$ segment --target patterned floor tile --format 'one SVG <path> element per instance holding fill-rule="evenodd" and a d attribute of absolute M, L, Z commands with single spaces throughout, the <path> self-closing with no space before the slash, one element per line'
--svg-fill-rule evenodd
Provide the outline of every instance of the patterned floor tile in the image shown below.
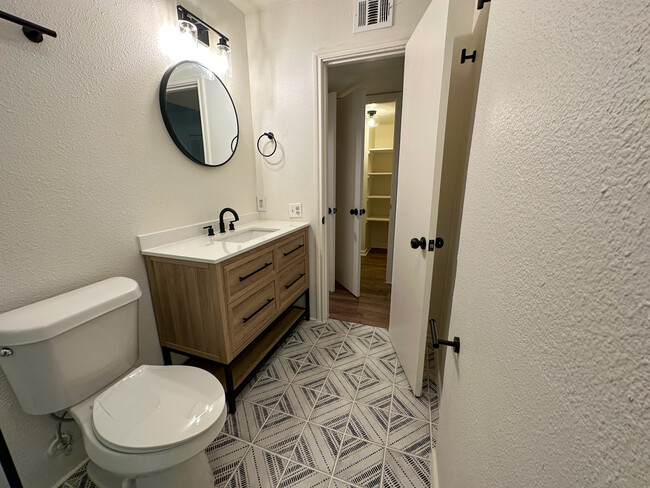
<path fill-rule="evenodd" d="M 356 337 L 361 337 L 369 341 L 372 339 L 376 327 L 360 324 L 351 324 L 349 331 L 349 335 L 358 336 Z"/>
<path fill-rule="evenodd" d="M 372 378 L 362 378 L 357 391 L 356 401 L 389 411 L 391 406 L 393 387 L 392 383 L 383 382 Z"/>
<path fill-rule="evenodd" d="M 323 333 L 316 344 L 319 347 L 331 349 L 338 351 L 345 340 L 346 336 L 337 333 L 333 333 L 326 335 L 328 333 L 324 332 Z"/>
<path fill-rule="evenodd" d="M 266 407 L 273 407 L 284 393 L 288 387 L 288 383 L 283 382 L 269 377 L 262 377 L 248 393 L 245 398 L 246 401 L 259 404 Z"/>
<path fill-rule="evenodd" d="M 334 467 L 341 443 L 343 437 L 342 433 L 308 422 L 295 448 L 291 459 L 318 470 L 331 473 Z"/>
<path fill-rule="evenodd" d="M 286 382 L 290 382 L 299 369 L 301 363 L 297 361 L 292 360 L 282 357 L 277 357 L 264 369 L 264 376 L 271 377 Z"/>
<path fill-rule="evenodd" d="M 395 369 L 393 361 L 387 361 L 369 356 L 366 361 L 362 372 L 362 376 L 379 380 L 391 383 L 393 382 Z"/>
<path fill-rule="evenodd" d="M 297 361 L 302 361 L 308 354 L 313 346 L 313 344 L 309 343 L 305 343 L 298 341 L 290 341 L 278 352 L 278 356 L 283 357 Z"/>
<path fill-rule="evenodd" d="M 430 432 L 431 444 L 431 449 L 435 449 L 437 443 L 438 427 L 438 422 L 436 418 L 436 421 L 430 423 L 431 433 Z"/>
<path fill-rule="evenodd" d="M 352 409 L 346 432 L 346 434 L 355 436 L 361 439 L 383 445 L 386 444 L 389 422 L 389 412 L 360 403 L 355 403 Z"/>
<path fill-rule="evenodd" d="M 297 341 L 305 343 L 310 343 L 314 344 L 318 339 L 321 333 L 321 329 L 315 328 L 299 328 L 290 336 L 292 341 Z"/>
<path fill-rule="evenodd" d="M 262 429 L 255 440 L 254 444 L 274 452 L 280 455 L 289 458 L 296 444 L 305 424 L 304 420 L 279 412 L 273 412 L 266 422 Z"/>
<path fill-rule="evenodd" d="M 375 333 L 373 339 L 373 340 L 378 341 L 380 340 L 386 342 L 390 342 L 390 338 L 389 329 L 387 328 L 382 328 L 378 327 L 376 328 L 375 329 Z"/>
<path fill-rule="evenodd" d="M 225 434 L 221 434 L 206 448 L 206 453 L 213 473 L 215 486 L 223 486 L 227 481 L 236 467 L 249 450 L 250 445 L 240 440 Z"/>
<path fill-rule="evenodd" d="M 365 355 L 368 353 L 370 346 L 370 341 L 366 339 L 352 335 L 348 335 L 343 343 L 351 350 L 358 354 Z"/>
<path fill-rule="evenodd" d="M 382 488 L 393 488 L 430 488 L 429 464 L 430 460 L 408 455 L 387 449 L 385 461 Z"/>
<path fill-rule="evenodd" d="M 397 450 L 405 452 L 409 454 L 425 457 L 429 456 L 431 449 L 431 430 L 430 423 L 422 420 L 415 419 L 397 414 L 392 414 L 391 417 L 388 438 L 388 447 Z"/>
<path fill-rule="evenodd" d="M 366 356 L 355 354 L 351 354 L 340 354 L 339 355 L 333 365 L 333 368 L 338 370 L 349 374 L 360 375 L 363 369 L 364 364 L 366 359 Z"/>
<path fill-rule="evenodd" d="M 315 405 L 311 415 L 309 421 L 338 431 L 345 432 L 350 412 L 354 403 L 350 400 L 344 399 L 330 395 L 325 394 L 321 394 Z"/>
<path fill-rule="evenodd" d="M 347 335 L 351 325 L 347 322 L 335 319 L 329 319 L 326 325 L 323 330 L 324 333 L 329 332 L 333 332 L 339 334 Z"/>
<path fill-rule="evenodd" d="M 425 395 L 423 395 L 419 398 L 415 396 L 409 388 L 402 388 L 395 385 L 393 392 L 393 397 L 392 410 L 397 413 L 419 419 L 429 421 L 430 419 L 429 402 Z"/>
<path fill-rule="evenodd" d="M 378 488 L 380 483 L 384 450 L 381 446 L 371 443 L 346 435 L 343 442 L 335 469 L 334 476 L 339 479 L 364 487 L 369 487 Z"/>
<path fill-rule="evenodd" d="M 396 369 L 395 373 L 394 382 L 396 385 L 404 387 L 408 387 L 409 383 L 402 366 L 398 359 L 396 362 Z"/>
<path fill-rule="evenodd" d="M 346 373 L 337 369 L 332 369 L 324 385 L 322 392 L 330 395 L 334 395 L 343 398 L 353 400 L 355 397 L 358 385 L 359 385 L 360 377 L 356 375 Z"/>
<path fill-rule="evenodd" d="M 249 451 L 235 471 L 227 486 L 230 488 L 265 488 L 277 486 L 281 476 L 287 465 L 288 461 L 276 455 L 253 446 Z"/>
<path fill-rule="evenodd" d="M 343 481 L 339 480 L 335 478 L 332 478 L 332 482 L 331 483 L 330 488 L 354 488 L 354 485 L 349 484 Z"/>
<path fill-rule="evenodd" d="M 288 414 L 305 419 L 309 417 L 313 406 L 319 394 L 319 392 L 292 383 L 277 403 L 275 409 Z"/>
<path fill-rule="evenodd" d="M 333 364 L 338 354 L 338 350 L 316 346 L 314 346 L 308 356 L 304 359 L 309 363 L 318 365 L 324 367 L 330 368 Z"/>
<path fill-rule="evenodd" d="M 231 414 L 227 416 L 222 432 L 233 436 L 248 442 L 252 442 L 255 437 L 260 430 L 264 422 L 270 414 L 271 410 L 254 403 L 244 401 L 238 405 L 235 415 Z"/>
<path fill-rule="evenodd" d="M 377 358 L 392 361 L 395 365 L 397 357 L 393 347 L 391 343 L 384 342 L 380 341 L 374 341 L 370 347 L 368 355 Z"/>
<path fill-rule="evenodd" d="M 319 391 L 322 387 L 326 380 L 330 370 L 327 368 L 304 362 L 293 381 L 294 384 L 299 384 L 308 388 Z"/>
<path fill-rule="evenodd" d="M 330 481 L 330 477 L 322 473 L 300 465 L 294 462 L 290 462 L 286 470 L 283 475 L 278 488 L 302 488 L 306 487 L 315 488 L 328 488 Z"/>

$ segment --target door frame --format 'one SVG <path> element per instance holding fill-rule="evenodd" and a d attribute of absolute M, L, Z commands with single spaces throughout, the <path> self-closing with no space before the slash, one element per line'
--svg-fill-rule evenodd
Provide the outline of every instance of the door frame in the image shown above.
<path fill-rule="evenodd" d="M 327 142 L 327 108 L 328 86 L 327 67 L 365 61 L 394 57 L 404 55 L 408 38 L 388 43 L 367 47 L 361 47 L 345 50 L 320 50 L 313 53 L 315 89 L 314 106 L 317 122 L 315 126 L 317 143 L 315 147 L 316 175 L 316 192 L 318 196 L 318 207 L 321 217 L 327 216 L 327 160 L 326 156 Z M 319 321 L 326 321 L 329 315 L 328 259 L 327 244 L 328 232 L 327 225 L 321 225 L 321 232 L 315 232 L 320 238 L 316 267 L 316 279 L 318 288 L 316 314 Z"/>

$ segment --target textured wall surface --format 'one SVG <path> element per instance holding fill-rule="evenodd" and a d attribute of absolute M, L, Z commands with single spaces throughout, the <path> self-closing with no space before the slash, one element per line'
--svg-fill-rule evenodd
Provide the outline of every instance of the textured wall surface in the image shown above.
<path fill-rule="evenodd" d="M 393 27 L 354 35 L 352 31 L 353 21 L 353 3 L 348 0 L 302 0 L 247 14 L 246 18 L 249 46 L 252 103 L 255 135 L 271 130 L 276 135 L 279 145 L 277 155 L 266 160 L 256 153 L 258 192 L 267 197 L 267 218 L 287 219 L 288 215 L 288 203 L 302 202 L 304 219 L 309 221 L 314 229 L 319 229 L 321 215 L 318 209 L 317 168 L 315 158 L 317 143 L 315 106 L 314 52 L 325 49 L 344 50 L 408 38 L 431 0 L 402 0 L 395 3 Z M 320 251 L 320 232 L 315 232 L 317 249 L 310 256 L 312 271 L 317 262 Z M 311 293 L 312 310 L 316 311 L 315 302 L 318 293 Z M 316 286 L 316 272 L 311 273 L 311 288 Z"/>
<path fill-rule="evenodd" d="M 447 353 L 437 452 L 441 487 L 641 487 L 650 484 L 650 137 L 648 95 L 650 61 L 650 4 L 644 0 L 624 2 L 556 2 L 541 7 L 539 1 L 492 1 L 468 176 L 450 334 L 460 336 L 463 345 L 459 356 Z"/>
<path fill-rule="evenodd" d="M 158 87 L 164 71 L 186 53 L 171 53 L 163 31 L 176 24 L 175 0 L 72 1 L 10 0 L 3 2 L 2 9 L 57 30 L 59 37 L 33 45 L 13 23 L 0 22 L 0 195 L 0 255 L 0 313 L 112 276 L 122 275 L 137 279 L 144 292 L 140 305 L 140 362 L 160 362 L 160 358 L 144 264 L 136 243 L 137 234 L 214 219 L 221 207 L 232 206 L 242 214 L 254 211 L 255 179 L 245 23 L 243 14 L 226 0 L 184 1 L 184 5 L 231 37 L 234 76 L 225 82 L 233 95 L 240 121 L 240 143 L 233 159 L 220 169 L 197 166 L 179 152 L 164 127 L 158 103 Z M 51 458 L 45 454 L 57 425 L 46 417 L 24 415 L 4 377 L 0 377 L 0 424 L 26 487 L 50 487 L 85 456 L 77 427 L 66 425 L 75 435 L 76 447 L 71 457 Z"/>

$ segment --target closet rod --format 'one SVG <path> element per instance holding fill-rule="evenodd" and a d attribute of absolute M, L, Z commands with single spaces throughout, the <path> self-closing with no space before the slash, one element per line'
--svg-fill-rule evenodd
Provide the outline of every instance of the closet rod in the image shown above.
<path fill-rule="evenodd" d="M 23 32 L 28 39 L 34 42 L 40 42 L 43 40 L 42 33 L 53 37 L 57 37 L 57 33 L 52 30 L 28 21 L 8 13 L 0 10 L 0 18 L 4 19 L 17 24 L 23 26 Z"/>

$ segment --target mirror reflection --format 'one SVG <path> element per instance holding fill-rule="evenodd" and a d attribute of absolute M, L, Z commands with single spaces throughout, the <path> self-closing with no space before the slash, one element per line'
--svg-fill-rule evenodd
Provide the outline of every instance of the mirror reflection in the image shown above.
<path fill-rule="evenodd" d="M 198 164 L 209 166 L 219 166 L 226 163 L 232 158 L 238 143 L 239 131 L 237 114 L 231 96 L 222 81 L 211 71 L 199 63 L 191 61 L 183 61 L 171 67 L 163 77 L 160 89 L 160 98 L 161 110 L 166 127 L 175 143 L 186 156 Z"/>

